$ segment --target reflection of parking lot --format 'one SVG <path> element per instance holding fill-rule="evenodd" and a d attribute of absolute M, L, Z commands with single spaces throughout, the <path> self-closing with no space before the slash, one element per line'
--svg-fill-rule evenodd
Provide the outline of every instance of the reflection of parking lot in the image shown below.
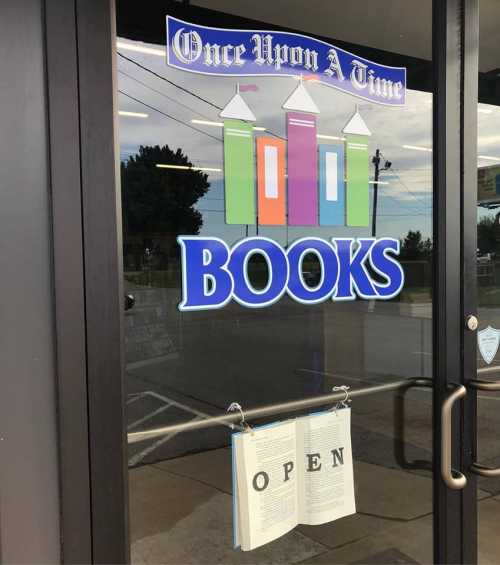
<path fill-rule="evenodd" d="M 186 421 L 202 419 L 208 417 L 216 412 L 213 407 L 205 405 L 193 398 L 184 398 L 172 391 L 161 393 L 156 390 L 144 390 L 129 394 L 126 403 L 127 431 L 130 432 L 166 426 Z M 216 429 L 205 430 L 188 434 L 180 434 L 174 433 L 132 444 L 128 446 L 128 466 L 132 467 L 160 460 L 166 460 L 177 457 L 182 454 L 218 447 L 227 443 L 229 437 L 228 428 L 222 426 Z M 133 382 L 137 385 L 137 381 L 133 378 Z"/>
<path fill-rule="evenodd" d="M 331 303 L 305 307 L 285 298 L 271 308 L 256 311 L 231 304 L 219 311 L 180 314 L 177 309 L 178 289 L 135 289 L 137 304 L 127 315 L 127 389 L 130 394 L 127 409 L 129 431 L 167 425 L 222 412 L 235 400 L 245 408 L 311 396 L 329 391 L 333 385 L 349 384 L 363 386 L 382 380 L 419 376 L 429 371 L 431 359 L 422 360 L 430 341 L 430 321 L 426 304 L 419 318 L 412 312 L 400 312 L 399 304 L 373 304 L 370 310 L 368 303 L 359 301 L 348 304 Z M 129 449 L 129 466 L 136 466 L 228 444 L 230 436 L 227 429 L 221 428 L 196 433 L 168 436 L 131 445 Z M 392 399 L 386 399 L 388 411 L 379 413 L 378 437 L 372 437 L 372 452 L 392 450 Z M 375 415 L 378 399 L 357 404 L 357 414 L 363 404 L 363 415 L 356 424 L 368 429 L 364 422 L 370 412 Z M 426 450 L 429 436 L 426 431 L 424 442 L 415 445 Z M 397 340 L 390 340 L 387 335 L 397 335 Z M 365 430 L 360 436 L 367 442 Z"/>
<path fill-rule="evenodd" d="M 335 385 L 367 386 L 376 382 L 423 376 L 430 377 L 432 373 L 432 324 L 430 303 L 367 302 L 358 301 L 347 304 L 329 303 L 304 307 L 285 298 L 271 308 L 254 311 L 231 304 L 219 311 L 180 314 L 177 309 L 178 289 L 151 289 L 135 289 L 138 304 L 127 313 L 127 389 L 130 394 L 127 409 L 129 431 L 168 425 L 224 411 L 231 402 L 238 401 L 244 408 L 310 396 L 328 391 Z M 392 398 L 370 398 L 353 406 L 353 440 L 365 459 L 377 464 L 379 459 L 392 458 Z M 188 434 L 172 435 L 131 445 L 129 451 L 129 465 L 136 466 L 227 445 L 230 437 L 226 427 Z M 429 459 L 432 420 L 430 391 L 416 391 L 409 394 L 405 426 L 407 439 L 419 452 L 413 457 Z M 487 394 L 480 397 L 479 420 L 481 459 L 486 463 L 500 456 L 500 448 L 497 440 L 500 427 L 500 411 L 496 395 Z M 495 315 L 493 310 L 480 312 L 482 320 Z"/>
<path fill-rule="evenodd" d="M 208 415 L 153 391 L 145 391 L 139 393 L 131 394 L 127 400 L 127 412 L 128 420 L 127 431 L 131 432 L 167 424 L 163 421 L 159 424 L 159 416 L 169 410 L 168 419 L 173 423 L 180 420 L 184 421 L 189 419 L 196 420 L 208 417 Z M 140 450 L 129 456 L 129 467 L 132 467 L 142 462 L 148 455 L 156 450 L 161 446 L 172 440 L 178 434 L 168 434 L 158 439 L 155 439 L 149 442 L 145 442 Z"/>

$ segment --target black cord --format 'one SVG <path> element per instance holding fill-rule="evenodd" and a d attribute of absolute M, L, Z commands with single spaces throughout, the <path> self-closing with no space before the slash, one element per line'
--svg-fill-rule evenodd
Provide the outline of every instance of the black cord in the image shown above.
<path fill-rule="evenodd" d="M 136 98 L 125 92 L 121 90 L 117 91 L 127 97 L 160 114 L 179 123 L 211 138 L 219 142 L 222 142 L 222 139 L 214 136 L 199 129 L 189 124 L 154 107 L 148 104 L 141 100 Z"/>
<path fill-rule="evenodd" d="M 197 94 L 182 86 L 170 80 L 133 59 L 128 57 L 117 51 L 117 54 L 124 59 L 130 62 L 149 73 L 175 87 L 217 109 L 218 110 L 222 110 L 222 107 L 219 106 Z"/>

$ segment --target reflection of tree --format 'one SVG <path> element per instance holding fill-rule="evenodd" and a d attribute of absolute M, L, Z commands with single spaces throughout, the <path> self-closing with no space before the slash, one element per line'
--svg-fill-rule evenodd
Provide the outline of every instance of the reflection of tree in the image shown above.
<path fill-rule="evenodd" d="M 409 230 L 407 234 L 401 242 L 399 258 L 405 274 L 405 288 L 417 288 L 424 292 L 426 299 L 428 298 L 428 294 L 431 284 L 432 271 L 431 267 L 432 249 L 432 242 L 430 238 L 423 239 L 422 234 L 419 230 Z"/>
<path fill-rule="evenodd" d="M 500 250 L 500 225 L 498 217 L 484 217 L 478 222 L 477 231 L 477 246 L 480 254 L 483 255 L 489 253 L 498 253 Z"/>
<path fill-rule="evenodd" d="M 400 256 L 401 260 L 423 260 L 431 258 L 432 248 L 432 242 L 430 238 L 423 239 L 420 231 L 418 230 L 414 231 L 410 230 L 401 243 L 400 252 Z"/>
<path fill-rule="evenodd" d="M 175 153 L 167 146 L 141 146 L 138 154 L 121 163 L 121 174 L 125 262 L 129 264 L 130 269 L 137 269 L 144 264 L 144 253 L 153 254 L 155 268 L 163 268 L 174 251 L 176 236 L 182 234 L 190 235 L 198 234 L 203 224 L 202 214 L 193 207 L 207 191 L 210 185 L 205 174 L 199 171 L 159 168 L 156 164 L 191 166 L 189 159 L 179 148 Z"/>
<path fill-rule="evenodd" d="M 157 164 L 192 166 L 187 157 L 178 149 L 175 153 L 167 146 L 145 147 L 141 146 L 137 155 L 131 157 L 121 165 L 123 216 L 126 232 L 132 234 L 150 234 L 163 232 L 176 233 L 197 234 L 202 224 L 201 214 L 192 207 L 208 191 L 207 175 L 195 170 L 158 169 Z"/>

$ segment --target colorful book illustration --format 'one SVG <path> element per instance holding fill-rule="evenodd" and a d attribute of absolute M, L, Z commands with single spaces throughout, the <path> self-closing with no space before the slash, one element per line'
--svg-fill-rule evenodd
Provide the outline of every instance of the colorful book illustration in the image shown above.
<path fill-rule="evenodd" d="M 262 136 L 256 138 L 257 158 L 258 215 L 258 220 L 260 225 L 286 225 L 286 189 L 285 166 L 286 141 L 266 136 Z"/>
<path fill-rule="evenodd" d="M 345 225 L 345 192 L 344 169 L 345 153 L 343 144 L 339 143 L 337 144 L 325 144 L 319 145 L 319 223 L 323 226 L 341 226 Z"/>
<path fill-rule="evenodd" d="M 345 143 L 317 144 L 317 117 L 319 110 L 301 80 L 282 106 L 286 112 L 287 140 L 264 135 L 255 138 L 252 123 L 257 119 L 241 96 L 240 91 L 257 90 L 256 86 L 236 87 L 236 92 L 220 114 L 223 119 L 224 135 L 225 214 L 227 224 L 280 226 L 288 224 L 298 226 L 334 226 L 369 227 L 369 165 L 368 138 L 371 134 L 357 108 L 344 128 Z"/>
<path fill-rule="evenodd" d="M 288 217 L 290 225 L 317 225 L 318 206 L 317 183 L 318 166 L 317 161 L 317 138 L 316 115 L 320 113 L 318 108 L 307 91 L 301 79 L 296 88 L 282 106 L 287 112 L 287 137 L 288 185 Z"/>
<path fill-rule="evenodd" d="M 356 107 L 355 112 L 350 119 L 342 131 L 346 138 L 346 178 L 347 186 L 346 190 L 347 196 L 346 200 L 347 208 L 347 226 L 358 227 L 367 227 L 369 224 L 369 166 L 368 137 L 372 135 Z"/>
<path fill-rule="evenodd" d="M 224 121 L 224 167 L 226 224 L 255 224 L 256 217 L 255 202 L 255 180 L 253 126 L 249 122 L 253 122 L 257 119 L 239 93 L 239 85 L 234 95 L 219 115 Z"/>

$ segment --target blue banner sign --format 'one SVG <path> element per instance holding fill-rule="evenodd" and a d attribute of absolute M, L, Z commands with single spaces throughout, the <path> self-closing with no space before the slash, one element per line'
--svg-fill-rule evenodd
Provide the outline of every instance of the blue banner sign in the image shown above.
<path fill-rule="evenodd" d="M 232 300 L 243 306 L 251 308 L 262 308 L 274 304 L 286 294 L 293 300 L 302 304 L 317 304 L 327 300 L 340 301 L 350 301 L 358 298 L 380 300 L 388 300 L 400 294 L 404 284 L 404 272 L 397 259 L 400 249 L 400 241 L 392 238 L 334 238 L 328 241 L 317 237 L 309 237 L 296 240 L 286 249 L 271 239 L 264 237 L 247 237 L 230 247 L 219 237 L 179 236 L 178 241 L 181 247 L 182 273 L 182 301 L 179 305 L 180 311 L 206 310 L 222 308 Z M 256 289 L 251 283 L 248 272 L 249 257 L 256 254 L 261 255 L 267 263 L 268 280 L 265 289 Z M 303 261 L 308 254 L 315 254 L 321 266 L 321 274 L 318 283 L 312 286 L 303 279 Z"/>
<path fill-rule="evenodd" d="M 323 84 L 366 100 L 383 105 L 400 106 L 405 105 L 406 89 L 406 69 L 378 64 L 328 43 L 301 34 L 275 31 L 222 29 L 197 25 L 167 15 L 166 27 L 167 39 L 167 65 L 185 71 L 207 75 L 236 76 L 312 76 Z"/>

